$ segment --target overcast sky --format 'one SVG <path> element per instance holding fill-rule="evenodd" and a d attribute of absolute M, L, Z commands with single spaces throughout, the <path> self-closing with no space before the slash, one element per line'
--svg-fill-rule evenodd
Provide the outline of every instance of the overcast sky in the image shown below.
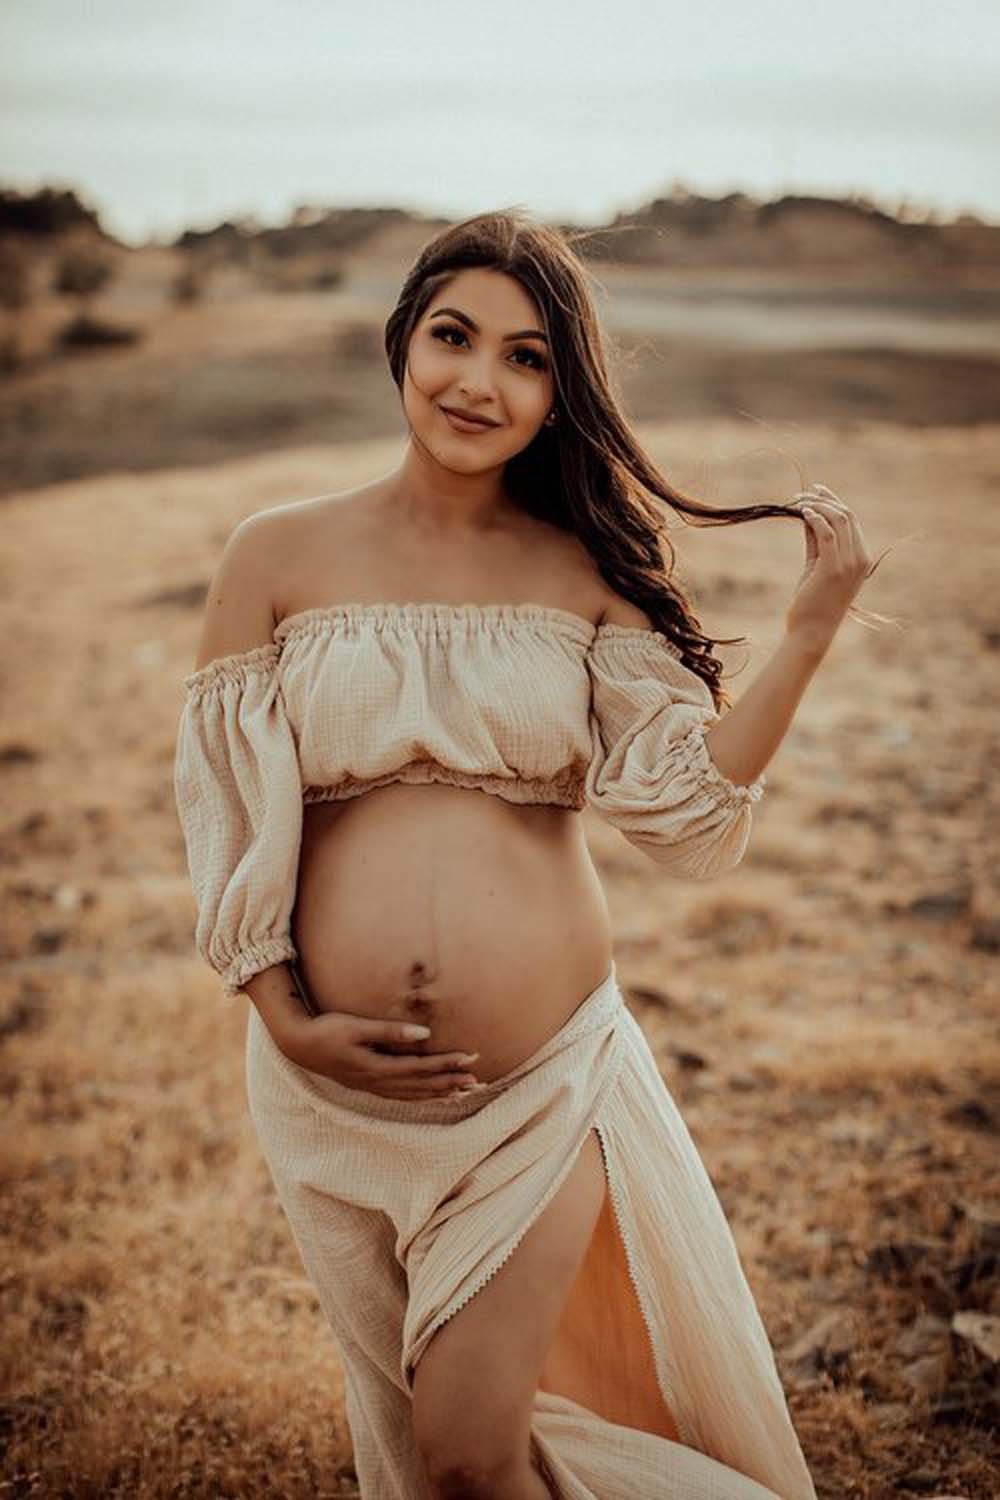
<path fill-rule="evenodd" d="M 516 202 L 544 216 L 599 220 L 669 192 L 674 181 L 711 195 L 739 189 L 767 198 L 782 192 L 862 193 L 891 208 L 903 200 L 946 216 L 966 209 L 1000 221 L 1000 4 L 995 0 L 841 0 L 838 5 L 735 0 L 698 5 L 649 0 L 506 0 L 496 7 L 408 0 L 275 0 L 92 0 L 4 0 L 0 5 L 0 184 L 28 189 L 47 183 L 75 188 L 111 231 L 136 243 L 245 213 L 279 223 L 299 204 L 392 204 L 454 216 Z"/>

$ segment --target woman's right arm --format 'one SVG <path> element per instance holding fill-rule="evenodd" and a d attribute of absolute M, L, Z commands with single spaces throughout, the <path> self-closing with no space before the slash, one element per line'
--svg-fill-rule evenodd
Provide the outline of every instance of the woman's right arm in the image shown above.
<path fill-rule="evenodd" d="M 287 717 L 277 673 L 279 650 L 272 640 L 276 619 L 272 589 L 282 551 L 280 512 L 263 512 L 239 524 L 229 538 L 209 587 L 197 662 L 181 724 L 174 780 L 199 914 L 196 937 L 199 950 L 220 975 L 227 994 L 247 993 L 279 1049 L 295 1063 L 352 1087 L 397 1097 L 425 1097 L 455 1088 L 471 1061 L 465 1054 L 426 1051 L 427 1030 L 401 1021 L 378 1020 L 343 1012 L 312 1014 L 300 996 L 290 964 L 298 957 L 291 934 L 303 815 L 301 774 L 294 731 Z"/>
<path fill-rule="evenodd" d="M 280 650 L 273 640 L 273 617 L 264 550 L 270 554 L 270 577 L 278 548 L 273 515 L 265 512 L 238 525 L 229 538 L 209 586 L 196 667 L 186 679 L 174 761 L 174 789 L 197 910 L 195 938 L 199 953 L 219 973 L 226 996 L 236 996 L 254 974 L 297 957 L 289 926 L 298 868 L 303 806 L 301 777 L 295 736 L 286 713 L 277 670 Z"/>

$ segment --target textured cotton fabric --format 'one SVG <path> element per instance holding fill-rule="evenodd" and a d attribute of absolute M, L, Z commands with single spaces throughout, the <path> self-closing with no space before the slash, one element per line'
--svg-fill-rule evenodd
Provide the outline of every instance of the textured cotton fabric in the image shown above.
<path fill-rule="evenodd" d="M 682 664 L 678 648 L 660 631 L 591 622 L 572 612 L 535 604 L 456 605 L 375 603 L 309 609 L 283 619 L 270 642 L 220 659 L 187 676 L 174 765 L 175 790 L 197 910 L 196 949 L 221 977 L 224 994 L 233 997 L 256 972 L 298 955 L 290 932 L 305 803 L 353 797 L 390 782 L 443 782 L 482 790 L 513 802 L 592 808 L 675 876 L 706 879 L 739 863 L 749 840 L 752 808 L 767 784 L 763 774 L 746 786 L 728 781 L 712 760 L 703 734 L 718 717 L 706 682 Z"/>
<path fill-rule="evenodd" d="M 590 1129 L 599 1133 L 613 1217 L 625 1255 L 615 1260 L 594 1236 L 590 1299 L 571 1298 L 580 1344 L 598 1368 L 613 1366 L 611 1343 L 629 1329 L 648 1341 L 648 1376 L 675 1419 L 679 1441 L 604 1417 L 554 1388 L 535 1393 L 531 1447 L 559 1500 L 813 1500 L 814 1488 L 789 1414 L 771 1348 L 715 1190 L 637 1022 L 628 1010 L 613 967 L 558 1032 L 519 1067 L 463 1098 L 404 1101 L 350 1089 L 285 1058 L 254 1008 L 248 1010 L 246 1077 L 251 1116 L 299 1251 L 339 1346 L 345 1371 L 346 1410 L 363 1500 L 432 1500 L 412 1430 L 413 1372 L 435 1332 L 496 1275 L 565 1180 Z M 629 1299 L 637 1295 L 641 1316 L 629 1318 Z"/>
<path fill-rule="evenodd" d="M 348 1088 L 288 1060 L 253 1007 L 248 1008 L 246 1076 L 251 1116 L 306 1268 L 337 1340 L 345 1369 L 346 1410 L 363 1500 L 431 1500 L 411 1421 L 414 1372 L 433 1335 L 498 1273 L 565 1180 L 590 1129 L 598 1133 L 610 1192 L 564 1315 L 570 1335 L 547 1363 L 533 1409 L 531 1450 L 561 1500 L 816 1500 L 769 1345 L 718 1198 L 640 1029 L 625 1005 L 614 966 L 564 1026 L 522 1065 L 464 1098 L 403 1101 Z M 300 612 L 281 621 L 271 642 L 215 661 L 188 676 L 175 762 L 175 787 L 197 907 L 196 945 L 232 995 L 265 966 L 298 957 L 290 934 L 305 804 L 350 797 L 391 782 L 446 782 L 521 802 L 593 809 L 675 875 L 702 880 L 739 862 L 765 777 L 743 787 L 727 780 L 712 762 L 703 734 L 717 717 L 708 688 L 659 631 L 592 623 L 570 612 L 537 605 L 350 604 Z"/>

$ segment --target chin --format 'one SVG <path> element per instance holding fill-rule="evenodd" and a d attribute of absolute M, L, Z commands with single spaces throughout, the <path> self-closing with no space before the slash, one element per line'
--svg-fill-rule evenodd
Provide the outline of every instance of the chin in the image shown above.
<path fill-rule="evenodd" d="M 459 455 L 438 453 L 431 449 L 436 462 L 444 469 L 456 474 L 471 475 L 493 470 L 507 462 L 505 458 L 494 458 L 488 461 L 478 460 L 473 456 L 466 457 Z"/>

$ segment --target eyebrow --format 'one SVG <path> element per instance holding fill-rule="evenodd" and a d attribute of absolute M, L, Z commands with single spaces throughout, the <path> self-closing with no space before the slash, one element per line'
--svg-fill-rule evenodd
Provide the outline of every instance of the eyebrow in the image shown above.
<path fill-rule="evenodd" d="M 480 330 L 473 319 L 459 309 L 444 307 L 435 310 L 430 316 L 432 318 L 445 315 L 450 315 L 477 334 Z M 526 329 L 516 332 L 504 335 L 504 341 L 529 338 L 539 339 L 548 345 L 546 333 L 536 329 Z"/>

